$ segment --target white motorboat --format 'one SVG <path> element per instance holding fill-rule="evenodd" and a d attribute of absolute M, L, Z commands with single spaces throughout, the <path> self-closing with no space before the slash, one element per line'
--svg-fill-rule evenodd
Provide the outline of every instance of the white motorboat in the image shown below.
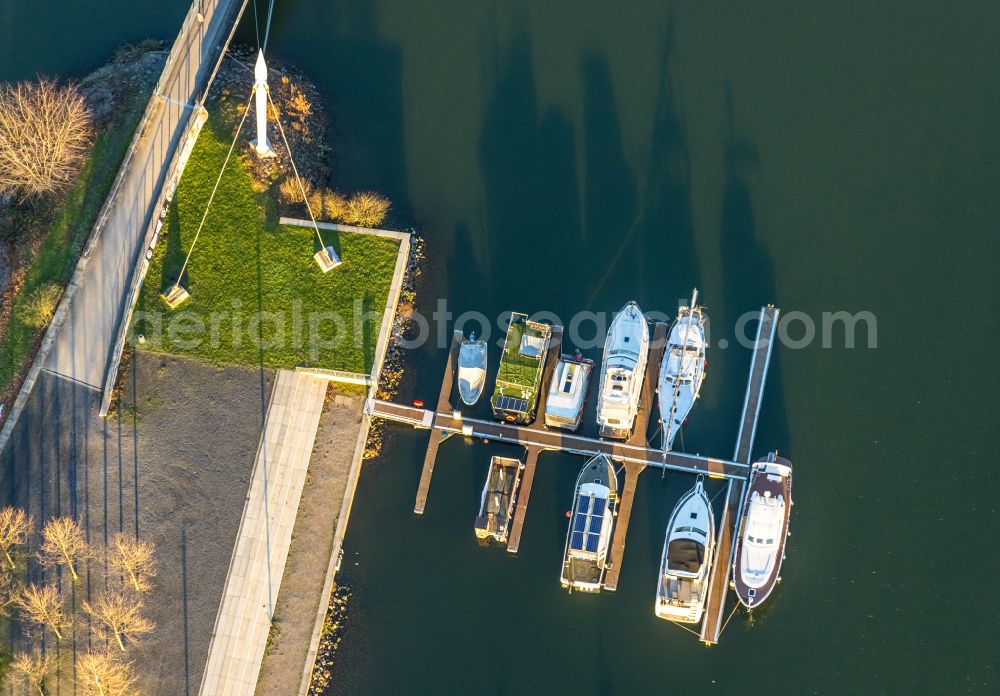
<path fill-rule="evenodd" d="M 672 512 L 668 525 L 662 555 L 655 607 L 655 615 L 661 618 L 684 623 L 697 623 L 701 620 L 708 589 L 712 555 L 715 539 L 715 522 L 709 499 L 704 491 L 700 477 L 694 488 L 687 492 L 679 501 Z"/>
<path fill-rule="evenodd" d="M 766 459 L 753 463 L 749 480 L 748 495 L 741 532 L 734 555 L 733 582 L 739 601 L 750 609 L 760 605 L 769 595 L 779 580 L 790 518 L 792 465 L 790 461 L 772 452 Z"/>
<path fill-rule="evenodd" d="M 579 427 L 582 417 L 589 380 L 594 365 L 593 361 L 583 358 L 578 352 L 573 356 L 561 355 L 557 362 L 552 377 L 546 401 L 545 412 L 545 426 L 552 428 L 558 428 L 574 431 Z"/>
<path fill-rule="evenodd" d="M 568 528 L 560 583 L 567 588 L 597 593 L 601 589 L 607 566 L 607 556 L 611 541 L 617 497 L 617 479 L 612 460 L 606 455 L 600 454 L 587 461 L 578 477 L 572 513 Z"/>
<path fill-rule="evenodd" d="M 601 436 L 627 440 L 632 431 L 639 405 L 643 379 L 647 363 L 649 344 L 649 331 L 642 311 L 635 302 L 630 302 L 621 309 L 612 321 L 606 341 L 601 372 L 597 418 Z"/>
<path fill-rule="evenodd" d="M 460 396 L 463 402 L 469 406 L 473 406 L 481 397 L 486 381 L 487 359 L 487 345 L 485 341 L 476 341 L 474 332 L 470 338 L 461 343 L 458 364 L 458 380 Z"/>
<path fill-rule="evenodd" d="M 674 439 L 686 420 L 698 396 L 706 373 L 705 366 L 706 337 L 702 308 L 697 305 L 697 289 L 695 289 L 689 306 L 680 308 L 678 315 L 671 328 L 667 345 L 662 358 L 658 382 L 658 398 L 663 437 L 662 444 L 664 450 L 671 450 Z"/>

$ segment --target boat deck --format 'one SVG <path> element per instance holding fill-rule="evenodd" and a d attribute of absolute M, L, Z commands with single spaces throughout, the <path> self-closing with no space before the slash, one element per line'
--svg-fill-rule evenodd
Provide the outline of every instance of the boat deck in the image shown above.
<path fill-rule="evenodd" d="M 759 473 L 752 476 L 747 491 L 747 498 L 751 496 L 753 491 L 758 491 L 762 496 L 765 491 L 770 493 L 773 498 L 783 498 L 785 505 L 782 523 L 782 529 L 787 531 L 792 504 L 791 491 L 791 477 L 783 477 L 771 476 L 764 473 Z M 765 600 L 780 578 L 781 560 L 785 545 L 785 539 L 781 539 L 778 558 L 774 573 L 764 586 L 756 589 L 753 604 L 758 605 Z M 749 596 L 750 589 L 743 583 L 740 573 L 735 572 L 735 561 L 733 585 L 738 595 L 745 597 Z M 737 540 L 736 547 L 740 546 Z M 734 551 L 734 562 L 736 557 Z"/>

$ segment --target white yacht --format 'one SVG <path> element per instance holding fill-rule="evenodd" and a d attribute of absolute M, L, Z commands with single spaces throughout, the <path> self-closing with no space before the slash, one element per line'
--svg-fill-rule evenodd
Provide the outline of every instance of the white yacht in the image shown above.
<path fill-rule="evenodd" d="M 617 497 L 617 479 L 612 460 L 606 455 L 600 454 L 587 461 L 578 477 L 572 513 L 568 527 L 561 578 L 561 586 L 588 592 L 599 592 L 602 586 L 607 564 L 607 556 L 611 541 Z"/>
<path fill-rule="evenodd" d="M 582 417 L 589 380 L 594 365 L 593 361 L 585 358 L 577 351 L 574 356 L 561 355 L 554 369 L 545 405 L 545 426 L 552 428 L 557 428 L 574 431 L 579 427 Z"/>
<path fill-rule="evenodd" d="M 662 555 L 655 607 L 655 613 L 658 617 L 682 623 L 697 623 L 701 620 L 708 589 L 712 555 L 715 541 L 715 521 L 709 500 L 704 491 L 700 477 L 694 488 L 687 492 L 679 501 L 672 512 L 668 525 Z"/>
<path fill-rule="evenodd" d="M 487 345 L 485 341 L 476 341 L 474 332 L 469 339 L 463 341 L 460 347 L 458 366 L 458 378 L 460 397 L 465 405 L 472 406 L 480 399 L 486 382 L 487 360 Z"/>
<path fill-rule="evenodd" d="M 662 358 L 658 382 L 658 398 L 663 437 L 663 450 L 670 450 L 674 439 L 687 418 L 698 396 L 706 373 L 705 366 L 706 337 L 702 309 L 697 303 L 697 289 L 695 289 L 689 306 L 680 308 L 678 315 L 671 328 L 667 345 Z"/>
<path fill-rule="evenodd" d="M 649 331 L 641 309 L 633 300 L 621 309 L 612 321 L 606 341 L 600 379 L 600 387 L 597 416 L 601 436 L 626 440 L 631 434 L 638 409 L 644 375 L 647 363 L 649 343 Z"/>
<path fill-rule="evenodd" d="M 788 530 L 791 505 L 791 487 L 792 463 L 772 452 L 766 459 L 753 463 L 749 480 L 748 495 L 743 521 L 734 556 L 733 583 L 739 600 L 749 609 L 756 607 L 766 599 L 780 580 L 780 572 Z"/>

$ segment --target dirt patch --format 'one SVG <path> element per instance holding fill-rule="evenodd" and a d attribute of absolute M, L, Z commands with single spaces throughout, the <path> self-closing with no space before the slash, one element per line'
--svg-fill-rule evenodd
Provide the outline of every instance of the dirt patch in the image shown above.
<path fill-rule="evenodd" d="M 290 549 L 275 610 L 275 621 L 263 662 L 256 692 L 257 696 L 287 696 L 297 691 L 317 614 L 329 599 L 321 595 L 354 452 L 363 410 L 364 396 L 360 390 L 331 384 L 319 424 L 305 487 L 301 497 Z"/>

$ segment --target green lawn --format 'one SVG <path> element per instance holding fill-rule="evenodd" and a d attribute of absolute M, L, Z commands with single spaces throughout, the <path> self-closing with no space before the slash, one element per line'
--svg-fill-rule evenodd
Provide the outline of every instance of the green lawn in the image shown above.
<path fill-rule="evenodd" d="M 87 237 L 110 190 L 143 112 L 148 97 L 147 93 L 137 94 L 119 122 L 109 127 L 97 138 L 78 176 L 31 262 L 23 284 L 14 300 L 12 314 L 3 340 L 0 344 L 0 394 L 6 393 L 31 356 L 37 338 L 42 330 L 26 325 L 19 317 L 19 309 L 33 291 L 49 283 L 66 286 Z"/>
<path fill-rule="evenodd" d="M 344 263 L 324 275 L 311 257 L 319 247 L 313 229 L 278 225 L 276 205 L 270 192 L 255 193 L 250 176 L 235 154 L 230 160 L 182 282 L 192 296 L 172 312 L 159 295 L 175 282 L 229 147 L 230 137 L 213 117 L 205 124 L 186 167 L 148 271 L 137 308 L 134 332 L 145 337 L 144 349 L 198 357 L 214 363 L 286 367 L 302 365 L 369 373 L 396 260 L 399 242 L 392 239 L 323 230 L 324 241 L 337 249 Z"/>

